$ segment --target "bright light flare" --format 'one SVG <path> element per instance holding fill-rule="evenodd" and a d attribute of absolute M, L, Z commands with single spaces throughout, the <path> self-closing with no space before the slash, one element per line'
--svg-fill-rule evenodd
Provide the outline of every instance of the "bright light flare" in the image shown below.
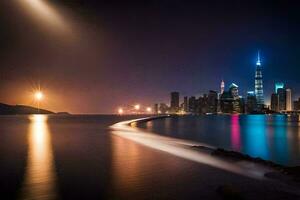
<path fill-rule="evenodd" d="M 140 105 L 138 104 L 134 106 L 135 111 L 136 110 L 139 110 L 140 109 Z"/>
<path fill-rule="evenodd" d="M 42 92 L 41 91 L 37 91 L 35 94 L 35 98 L 37 101 L 41 101 L 42 100 L 44 96 Z"/>
<path fill-rule="evenodd" d="M 146 110 L 147 112 L 151 112 L 152 110 L 152 108 L 151 107 L 147 107 Z"/>
<path fill-rule="evenodd" d="M 118 112 L 120 115 L 124 113 L 124 111 L 121 107 L 120 109 L 119 107 Z"/>

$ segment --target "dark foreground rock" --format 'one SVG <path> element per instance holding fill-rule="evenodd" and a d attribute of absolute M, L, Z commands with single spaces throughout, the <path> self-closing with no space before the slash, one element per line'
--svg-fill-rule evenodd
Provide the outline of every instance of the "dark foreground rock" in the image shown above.
<path fill-rule="evenodd" d="M 282 169 L 286 167 L 279 164 L 274 163 L 274 162 L 262 159 L 258 157 L 254 158 L 246 154 L 240 153 L 241 152 L 230 151 L 220 148 L 217 149 L 212 151 L 211 154 L 215 156 L 227 157 L 228 158 L 234 160 L 244 160 L 253 162 L 261 164 L 275 168 L 280 169 Z"/>
<path fill-rule="evenodd" d="M 265 176 L 269 178 L 275 179 L 288 183 L 295 183 L 300 184 L 300 166 L 293 167 L 289 167 L 274 163 L 274 162 L 266 160 L 259 158 L 254 158 L 248 155 L 243 154 L 239 152 L 225 150 L 220 148 L 211 151 L 211 155 L 223 157 L 234 160 L 239 161 L 244 160 L 256 163 L 273 168 L 275 170 L 274 171 L 266 173 Z"/>

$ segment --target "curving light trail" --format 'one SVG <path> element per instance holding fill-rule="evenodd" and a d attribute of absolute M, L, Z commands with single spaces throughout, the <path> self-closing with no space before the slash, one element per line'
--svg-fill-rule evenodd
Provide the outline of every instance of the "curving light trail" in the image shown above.
<path fill-rule="evenodd" d="M 111 126 L 112 132 L 114 134 L 133 141 L 146 146 L 169 153 L 176 156 L 199 163 L 201 163 L 230 172 L 245 176 L 258 179 L 265 179 L 264 176 L 265 173 L 271 170 L 264 167 L 255 165 L 256 166 L 244 165 L 246 164 L 241 165 L 217 158 L 212 156 L 208 153 L 198 151 L 191 148 L 193 146 L 203 146 L 203 144 L 180 139 L 171 138 L 163 136 L 160 136 L 154 133 L 146 132 L 138 128 L 129 126 L 129 124 L 142 120 L 148 119 L 150 118 L 143 118 L 143 119 L 124 121 L 125 122 L 120 122 Z"/>

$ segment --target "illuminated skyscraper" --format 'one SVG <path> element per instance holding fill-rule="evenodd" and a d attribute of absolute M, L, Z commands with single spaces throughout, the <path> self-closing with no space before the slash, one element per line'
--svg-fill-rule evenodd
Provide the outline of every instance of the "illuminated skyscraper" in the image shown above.
<path fill-rule="evenodd" d="M 284 83 L 278 82 L 276 83 L 275 84 L 275 93 L 277 94 L 278 93 L 278 89 L 280 89 L 284 88 Z"/>
<path fill-rule="evenodd" d="M 188 98 L 186 95 L 184 98 L 184 111 L 186 112 L 190 111 L 188 109 Z"/>
<path fill-rule="evenodd" d="M 179 92 L 172 92 L 171 95 L 171 99 L 170 106 L 171 104 L 170 108 L 172 113 L 175 113 L 179 111 Z"/>
<path fill-rule="evenodd" d="M 294 101 L 294 108 L 292 108 L 296 111 L 300 111 L 300 97 L 298 100 Z"/>
<path fill-rule="evenodd" d="M 271 98 L 271 109 L 272 111 L 279 112 L 279 95 L 276 93 L 272 93 Z"/>
<path fill-rule="evenodd" d="M 283 111 L 286 110 L 286 92 L 285 88 L 278 88 L 277 92 L 279 99 L 279 111 Z"/>
<path fill-rule="evenodd" d="M 286 89 L 286 110 L 288 111 L 292 111 L 292 98 L 291 89 Z"/>
<path fill-rule="evenodd" d="M 247 92 L 247 96 L 246 109 L 247 113 L 254 113 L 256 111 L 257 101 L 255 94 L 255 92 L 253 91 L 249 91 Z"/>
<path fill-rule="evenodd" d="M 217 112 L 218 100 L 218 93 L 215 91 L 210 90 L 209 92 L 207 101 L 208 105 L 208 112 L 211 113 L 215 113 Z"/>
<path fill-rule="evenodd" d="M 280 82 L 276 82 L 278 83 L 275 83 L 275 94 L 272 94 L 271 101 L 271 108 L 272 110 L 277 112 L 282 111 L 287 109 L 287 91 L 286 91 L 284 83 Z M 273 107 L 272 109 L 272 105 L 273 103 Z M 278 100 L 276 98 L 277 96 Z"/>
<path fill-rule="evenodd" d="M 225 84 L 223 80 L 221 82 L 221 94 L 223 94 L 225 88 Z"/>
<path fill-rule="evenodd" d="M 196 112 L 196 100 L 195 96 L 193 96 L 189 98 L 188 101 L 189 112 L 194 113 Z"/>
<path fill-rule="evenodd" d="M 257 103 L 259 107 L 263 107 L 264 103 L 264 99 L 263 86 L 263 82 L 262 69 L 260 57 L 259 51 L 258 54 L 256 65 L 255 80 L 255 94 L 257 99 Z"/>

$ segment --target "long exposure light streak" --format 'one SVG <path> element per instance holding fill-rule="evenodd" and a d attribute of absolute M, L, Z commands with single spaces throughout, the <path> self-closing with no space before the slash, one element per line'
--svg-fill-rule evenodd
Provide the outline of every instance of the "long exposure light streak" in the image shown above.
<path fill-rule="evenodd" d="M 245 176 L 258 179 L 265 179 L 264 174 L 271 170 L 261 166 L 255 166 L 251 167 L 243 164 L 233 163 L 214 157 L 209 154 L 194 150 L 190 147 L 197 146 L 204 146 L 201 143 L 193 142 L 185 140 L 166 137 L 164 136 L 160 136 L 154 133 L 146 132 L 138 128 L 129 126 L 129 124 L 142 120 L 148 119 L 150 118 L 143 118 L 136 120 L 132 120 L 120 122 L 111 126 L 112 132 L 113 134 L 133 141 L 146 146 L 169 153 L 176 156 L 199 163 L 201 163 L 230 172 Z M 213 148 L 206 145 L 204 145 L 209 148 Z"/>

